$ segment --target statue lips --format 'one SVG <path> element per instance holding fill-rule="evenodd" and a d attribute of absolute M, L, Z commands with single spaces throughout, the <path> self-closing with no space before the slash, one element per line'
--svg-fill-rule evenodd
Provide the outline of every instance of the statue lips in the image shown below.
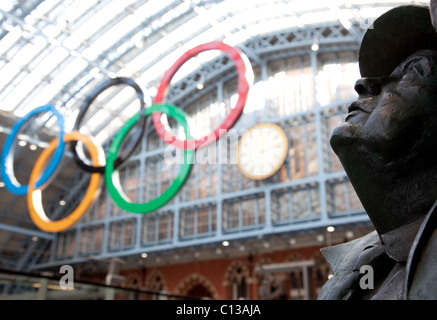
<path fill-rule="evenodd" d="M 370 111 L 368 110 L 357 101 L 353 101 L 348 107 L 348 114 L 345 119 L 345 123 L 346 122 L 352 117 L 358 114 L 363 112 L 364 113 L 370 114 Z"/>

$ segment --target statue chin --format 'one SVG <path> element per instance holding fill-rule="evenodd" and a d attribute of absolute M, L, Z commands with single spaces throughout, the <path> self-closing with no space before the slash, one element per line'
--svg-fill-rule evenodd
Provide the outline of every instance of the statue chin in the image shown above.
<path fill-rule="evenodd" d="M 338 126 L 333 130 L 331 134 L 330 141 L 331 146 L 336 153 L 341 147 L 349 145 L 353 143 L 359 139 L 361 130 L 358 126 L 352 123 L 345 122 Z"/>

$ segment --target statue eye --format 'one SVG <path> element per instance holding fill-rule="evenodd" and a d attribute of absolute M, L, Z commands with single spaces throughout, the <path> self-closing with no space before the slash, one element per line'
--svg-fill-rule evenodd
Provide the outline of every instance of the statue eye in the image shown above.
<path fill-rule="evenodd" d="M 415 74 L 422 75 L 422 72 L 420 72 L 421 68 L 420 69 L 417 65 L 413 64 L 410 64 L 407 69 L 405 73 L 405 74 L 409 74 L 413 73 Z"/>
<path fill-rule="evenodd" d="M 425 59 L 421 59 L 419 60 L 413 61 L 404 67 L 406 67 L 405 75 L 410 74 L 417 75 L 421 77 L 427 77 L 430 73 L 431 68 L 429 62 Z"/>
<path fill-rule="evenodd" d="M 411 64 L 406 68 L 404 70 L 404 74 L 402 77 L 401 81 L 406 81 L 410 82 L 414 80 L 415 79 L 422 78 L 424 77 L 423 73 L 423 69 L 421 68 L 416 64 Z"/>

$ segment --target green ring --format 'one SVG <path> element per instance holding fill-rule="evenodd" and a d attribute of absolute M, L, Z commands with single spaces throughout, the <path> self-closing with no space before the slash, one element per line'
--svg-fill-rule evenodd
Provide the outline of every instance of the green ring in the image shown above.
<path fill-rule="evenodd" d="M 121 146 L 122 142 L 129 132 L 139 119 L 141 113 L 137 113 L 125 123 L 115 137 L 111 144 L 108 154 L 105 175 L 106 184 L 109 192 L 112 198 L 120 208 L 129 212 L 142 214 L 151 212 L 163 206 L 170 201 L 183 185 L 189 174 L 193 163 L 195 150 L 184 149 L 184 161 L 181 167 L 178 175 L 168 189 L 158 197 L 146 203 L 133 203 L 125 194 L 122 189 L 120 182 L 119 174 L 118 170 L 114 170 L 114 164 Z M 146 117 L 155 112 L 162 112 L 174 118 L 184 129 L 188 140 L 193 139 L 189 131 L 186 113 L 181 109 L 173 105 L 165 104 L 154 104 L 146 110 Z"/>

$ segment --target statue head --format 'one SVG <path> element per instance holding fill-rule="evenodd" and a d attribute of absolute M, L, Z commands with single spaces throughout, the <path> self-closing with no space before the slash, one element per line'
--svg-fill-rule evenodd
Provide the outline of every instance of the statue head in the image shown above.
<path fill-rule="evenodd" d="M 344 122 L 334 130 L 331 136 L 331 146 L 339 157 L 366 211 L 380 234 L 390 231 L 415 221 L 424 216 L 437 198 L 437 34 L 432 26 L 428 7 L 400 6 L 387 12 L 375 21 L 372 28 L 367 31 L 361 44 L 359 62 L 362 78 L 357 81 L 354 88 L 359 97 L 348 107 L 348 114 Z"/>

